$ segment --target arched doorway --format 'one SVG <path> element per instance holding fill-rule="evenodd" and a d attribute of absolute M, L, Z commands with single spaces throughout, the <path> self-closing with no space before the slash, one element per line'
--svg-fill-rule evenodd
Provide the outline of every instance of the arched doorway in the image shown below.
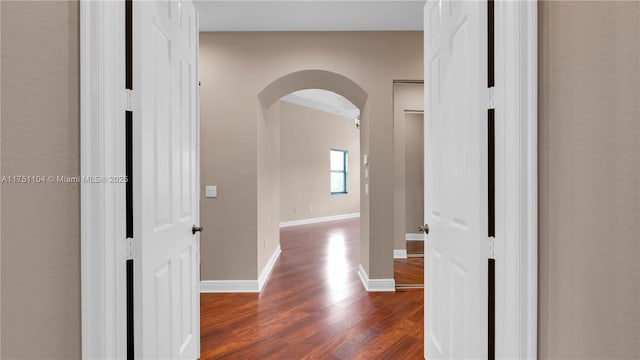
<path fill-rule="evenodd" d="M 275 135 L 279 130 L 273 128 L 273 122 L 268 121 L 273 116 L 269 111 L 275 103 L 283 97 L 296 91 L 308 89 L 317 89 L 326 90 L 342 96 L 348 100 L 360 110 L 360 149 L 362 154 L 366 154 L 365 134 L 368 130 L 367 117 L 367 105 L 368 94 L 363 88 L 352 80 L 340 74 L 325 70 L 312 69 L 299 71 L 282 76 L 268 84 L 257 96 L 259 109 L 258 118 L 258 234 L 266 234 L 266 239 L 279 239 L 280 223 L 279 210 L 280 185 L 279 176 L 279 147 L 278 140 Z M 369 206 L 367 193 L 368 189 L 367 164 L 363 164 L 361 154 L 359 159 L 350 160 L 361 162 L 359 179 L 360 183 L 360 249 L 369 249 Z M 258 246 L 258 268 L 265 266 L 269 260 L 269 256 L 277 248 L 277 244 L 265 244 Z M 361 250 L 360 257 L 364 256 Z"/>

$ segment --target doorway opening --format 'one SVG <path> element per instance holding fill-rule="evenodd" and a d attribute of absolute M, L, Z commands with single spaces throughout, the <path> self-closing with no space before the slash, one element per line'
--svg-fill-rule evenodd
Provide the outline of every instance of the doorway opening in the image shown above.
<path fill-rule="evenodd" d="M 517 105 L 505 112 L 505 117 L 517 119 L 526 112 L 526 119 L 505 129 L 498 139 L 508 139 L 506 143 L 498 143 L 497 152 L 506 155 L 496 170 L 504 183 L 518 185 L 503 194 L 509 201 L 499 215 L 510 221 L 502 221 L 509 226 L 502 231 L 506 238 L 517 238 L 509 235 L 526 234 L 526 238 L 504 250 L 504 257 L 509 260 L 503 268 L 496 268 L 497 281 L 507 288 L 502 300 L 497 299 L 497 308 L 512 309 L 496 314 L 499 321 L 501 315 L 507 330 L 497 336 L 508 340 L 518 336 L 520 341 L 502 341 L 506 344 L 520 344 L 516 350 L 535 355 L 536 283 L 536 162 L 535 151 L 536 143 L 535 120 L 536 68 L 535 61 L 536 3 L 505 3 L 498 6 L 497 14 L 501 19 L 517 12 L 516 21 L 501 21 L 499 44 L 506 45 L 498 49 L 499 59 L 507 64 L 497 68 L 514 68 L 498 82 L 504 90 L 497 93 L 498 103 L 505 103 L 509 100 Z M 123 219 L 103 214 L 114 214 L 117 207 L 110 202 L 104 205 L 96 200 L 102 197 L 84 197 L 83 209 L 97 209 L 90 218 L 83 218 L 83 348 L 85 353 L 112 351 L 119 343 L 118 330 L 122 327 L 120 314 L 122 297 L 117 296 L 121 277 L 108 270 L 118 262 L 122 247 L 99 233 L 95 236 L 86 229 L 118 229 L 117 222 Z M 93 10 L 91 3 L 83 3 L 83 64 L 92 66 L 83 66 L 83 94 L 101 94 L 97 91 L 90 92 L 86 89 L 102 89 L 113 96 L 84 98 L 92 100 L 83 107 L 83 124 L 91 127 L 83 130 L 83 164 L 91 164 L 90 159 L 101 159 L 102 152 L 110 154 L 106 159 L 121 158 L 117 145 L 118 131 L 100 132 L 100 128 L 92 125 L 92 120 L 105 118 L 103 109 L 123 108 L 124 98 L 119 91 L 123 88 L 116 83 L 122 79 L 120 67 L 111 63 L 121 58 L 120 33 L 118 29 L 118 16 L 106 16 L 92 21 L 103 13 Z M 100 170 L 123 167 L 117 162 L 96 161 L 94 165 L 83 168 L 83 174 L 90 175 L 93 168 Z M 440 3 L 435 3 L 425 10 L 433 14 L 445 13 Z M 100 79 L 110 79 L 102 83 L 95 83 L 95 77 L 87 76 L 87 68 L 100 74 Z M 115 3 L 102 6 L 115 14 L 122 13 Z M 275 96 L 274 101 L 287 93 L 305 88 L 292 85 L 288 92 Z M 364 237 L 368 239 L 369 223 L 361 225 Z M 106 293 L 115 295 L 104 296 L 94 289 L 107 289 Z M 389 255 L 391 248 L 385 245 L 382 252 Z M 103 142 L 85 141 L 99 137 Z M 103 312 L 90 312 L 94 308 L 107 310 Z M 362 120 L 366 127 L 366 106 Z M 387 219 L 380 216 L 379 221 L 386 225 Z M 112 53 L 112 57 L 99 56 L 103 53 Z M 262 98 L 259 105 L 268 103 L 267 99 Z M 114 51 L 103 51 L 112 45 Z M 366 105 L 366 93 L 361 100 Z M 509 31 L 511 27 L 523 31 Z M 92 259 L 108 259 L 104 261 L 92 261 Z M 504 171 L 515 168 L 519 171 Z M 112 106 L 103 106 L 106 102 Z"/>
<path fill-rule="evenodd" d="M 393 81 L 394 158 L 394 277 L 397 289 L 424 288 L 424 234 L 418 230 L 423 226 L 424 212 L 424 82 L 420 80 Z"/>
<path fill-rule="evenodd" d="M 279 131 L 275 131 L 275 135 L 279 135 L 279 155 L 280 191 L 280 228 L 285 227 L 358 217 L 360 212 L 360 147 L 359 124 L 360 110 L 346 98 L 334 92 L 320 89 L 306 89 L 291 93 L 283 97 L 267 110 L 268 126 L 278 127 Z"/>
<path fill-rule="evenodd" d="M 348 99 L 332 91 L 320 89 L 306 89 L 287 94 L 266 111 L 267 126 L 279 128 L 279 150 L 279 163 L 275 170 L 279 172 L 279 184 L 280 204 L 279 208 L 281 236 L 281 246 L 287 251 L 294 238 L 302 242 L 311 236 L 307 224 L 316 224 L 330 228 L 326 247 L 317 248 L 308 244 L 307 249 L 323 252 L 314 255 L 326 257 L 327 285 L 335 292 L 342 293 L 347 285 L 348 273 L 357 276 L 359 262 L 350 260 L 359 258 L 359 243 L 348 230 L 358 226 L 360 215 L 360 110 Z M 326 241 L 321 236 L 314 241 Z M 305 245 L 301 244 L 294 245 L 296 249 Z"/>
<path fill-rule="evenodd" d="M 260 108 L 258 124 L 258 232 L 265 235 L 262 246 L 258 246 L 259 269 L 266 265 L 270 255 L 279 248 L 280 228 L 327 221 L 360 217 L 360 206 L 367 185 L 366 170 L 361 167 L 361 127 L 366 126 L 366 105 L 367 93 L 356 83 L 342 75 L 324 70 L 303 70 L 283 76 L 271 83 L 258 94 Z M 360 227 L 368 226 L 367 221 L 360 221 Z M 361 237 L 359 247 L 367 240 Z"/>

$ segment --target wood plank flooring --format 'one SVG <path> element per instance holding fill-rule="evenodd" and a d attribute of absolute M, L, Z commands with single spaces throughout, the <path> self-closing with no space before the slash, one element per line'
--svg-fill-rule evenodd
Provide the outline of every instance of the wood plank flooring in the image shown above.
<path fill-rule="evenodd" d="M 408 240 L 406 242 L 407 254 L 410 255 L 424 255 L 424 241 Z"/>
<path fill-rule="evenodd" d="M 420 257 L 410 257 L 405 259 L 394 259 L 394 279 L 397 285 L 405 285 L 409 284 L 416 285 L 424 285 L 424 258 Z"/>
<path fill-rule="evenodd" d="M 394 278 L 397 286 L 402 285 L 424 285 L 424 241 L 407 240 L 406 243 L 408 258 L 404 259 L 394 259 Z"/>
<path fill-rule="evenodd" d="M 357 274 L 359 261 L 359 219 L 352 219 L 333 222 L 284 228 L 281 232 L 282 253 L 262 294 L 201 294 L 201 359 L 276 359 L 280 360 L 315 359 L 423 359 L 423 293 L 422 289 L 401 291 L 393 293 L 366 293 Z"/>

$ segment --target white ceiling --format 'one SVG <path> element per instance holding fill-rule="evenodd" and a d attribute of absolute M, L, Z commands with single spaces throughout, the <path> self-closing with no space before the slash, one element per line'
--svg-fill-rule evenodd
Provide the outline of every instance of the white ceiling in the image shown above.
<path fill-rule="evenodd" d="M 401 0 L 389 1 L 363 0 L 351 1 L 329 0 L 322 1 L 304 0 L 273 1 L 267 0 L 251 1 L 243 0 L 227 1 L 205 0 L 194 0 L 200 15 L 200 31 L 378 31 L 423 30 L 423 9 L 425 0 Z"/>
<path fill-rule="evenodd" d="M 330 91 L 318 89 L 307 89 L 294 92 L 282 98 L 281 100 L 322 111 L 353 119 L 357 118 L 359 116 L 360 110 L 347 99 L 340 95 Z"/>

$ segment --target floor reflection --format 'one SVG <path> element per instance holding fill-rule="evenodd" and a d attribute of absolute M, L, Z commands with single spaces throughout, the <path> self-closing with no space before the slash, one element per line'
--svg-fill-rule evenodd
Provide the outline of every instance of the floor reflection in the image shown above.
<path fill-rule="evenodd" d="M 394 259 L 394 277 L 396 285 L 396 288 L 419 288 L 424 286 L 424 241 L 419 241 L 407 240 L 406 243 L 407 258 L 400 258 Z"/>
<path fill-rule="evenodd" d="M 345 234 L 342 232 L 337 232 L 329 234 L 326 255 L 326 259 L 327 259 L 325 267 L 326 277 L 326 281 L 331 299 L 334 303 L 343 300 L 346 296 L 347 274 L 349 270 L 348 268 L 347 247 Z"/>
<path fill-rule="evenodd" d="M 360 237 L 360 224 L 358 218 L 329 223 L 324 223 L 285 228 L 281 230 L 281 253 L 261 294 L 229 293 L 201 294 L 201 359 L 373 359 L 423 359 L 423 290 L 398 291 L 394 293 L 367 293 L 358 275 Z"/>

